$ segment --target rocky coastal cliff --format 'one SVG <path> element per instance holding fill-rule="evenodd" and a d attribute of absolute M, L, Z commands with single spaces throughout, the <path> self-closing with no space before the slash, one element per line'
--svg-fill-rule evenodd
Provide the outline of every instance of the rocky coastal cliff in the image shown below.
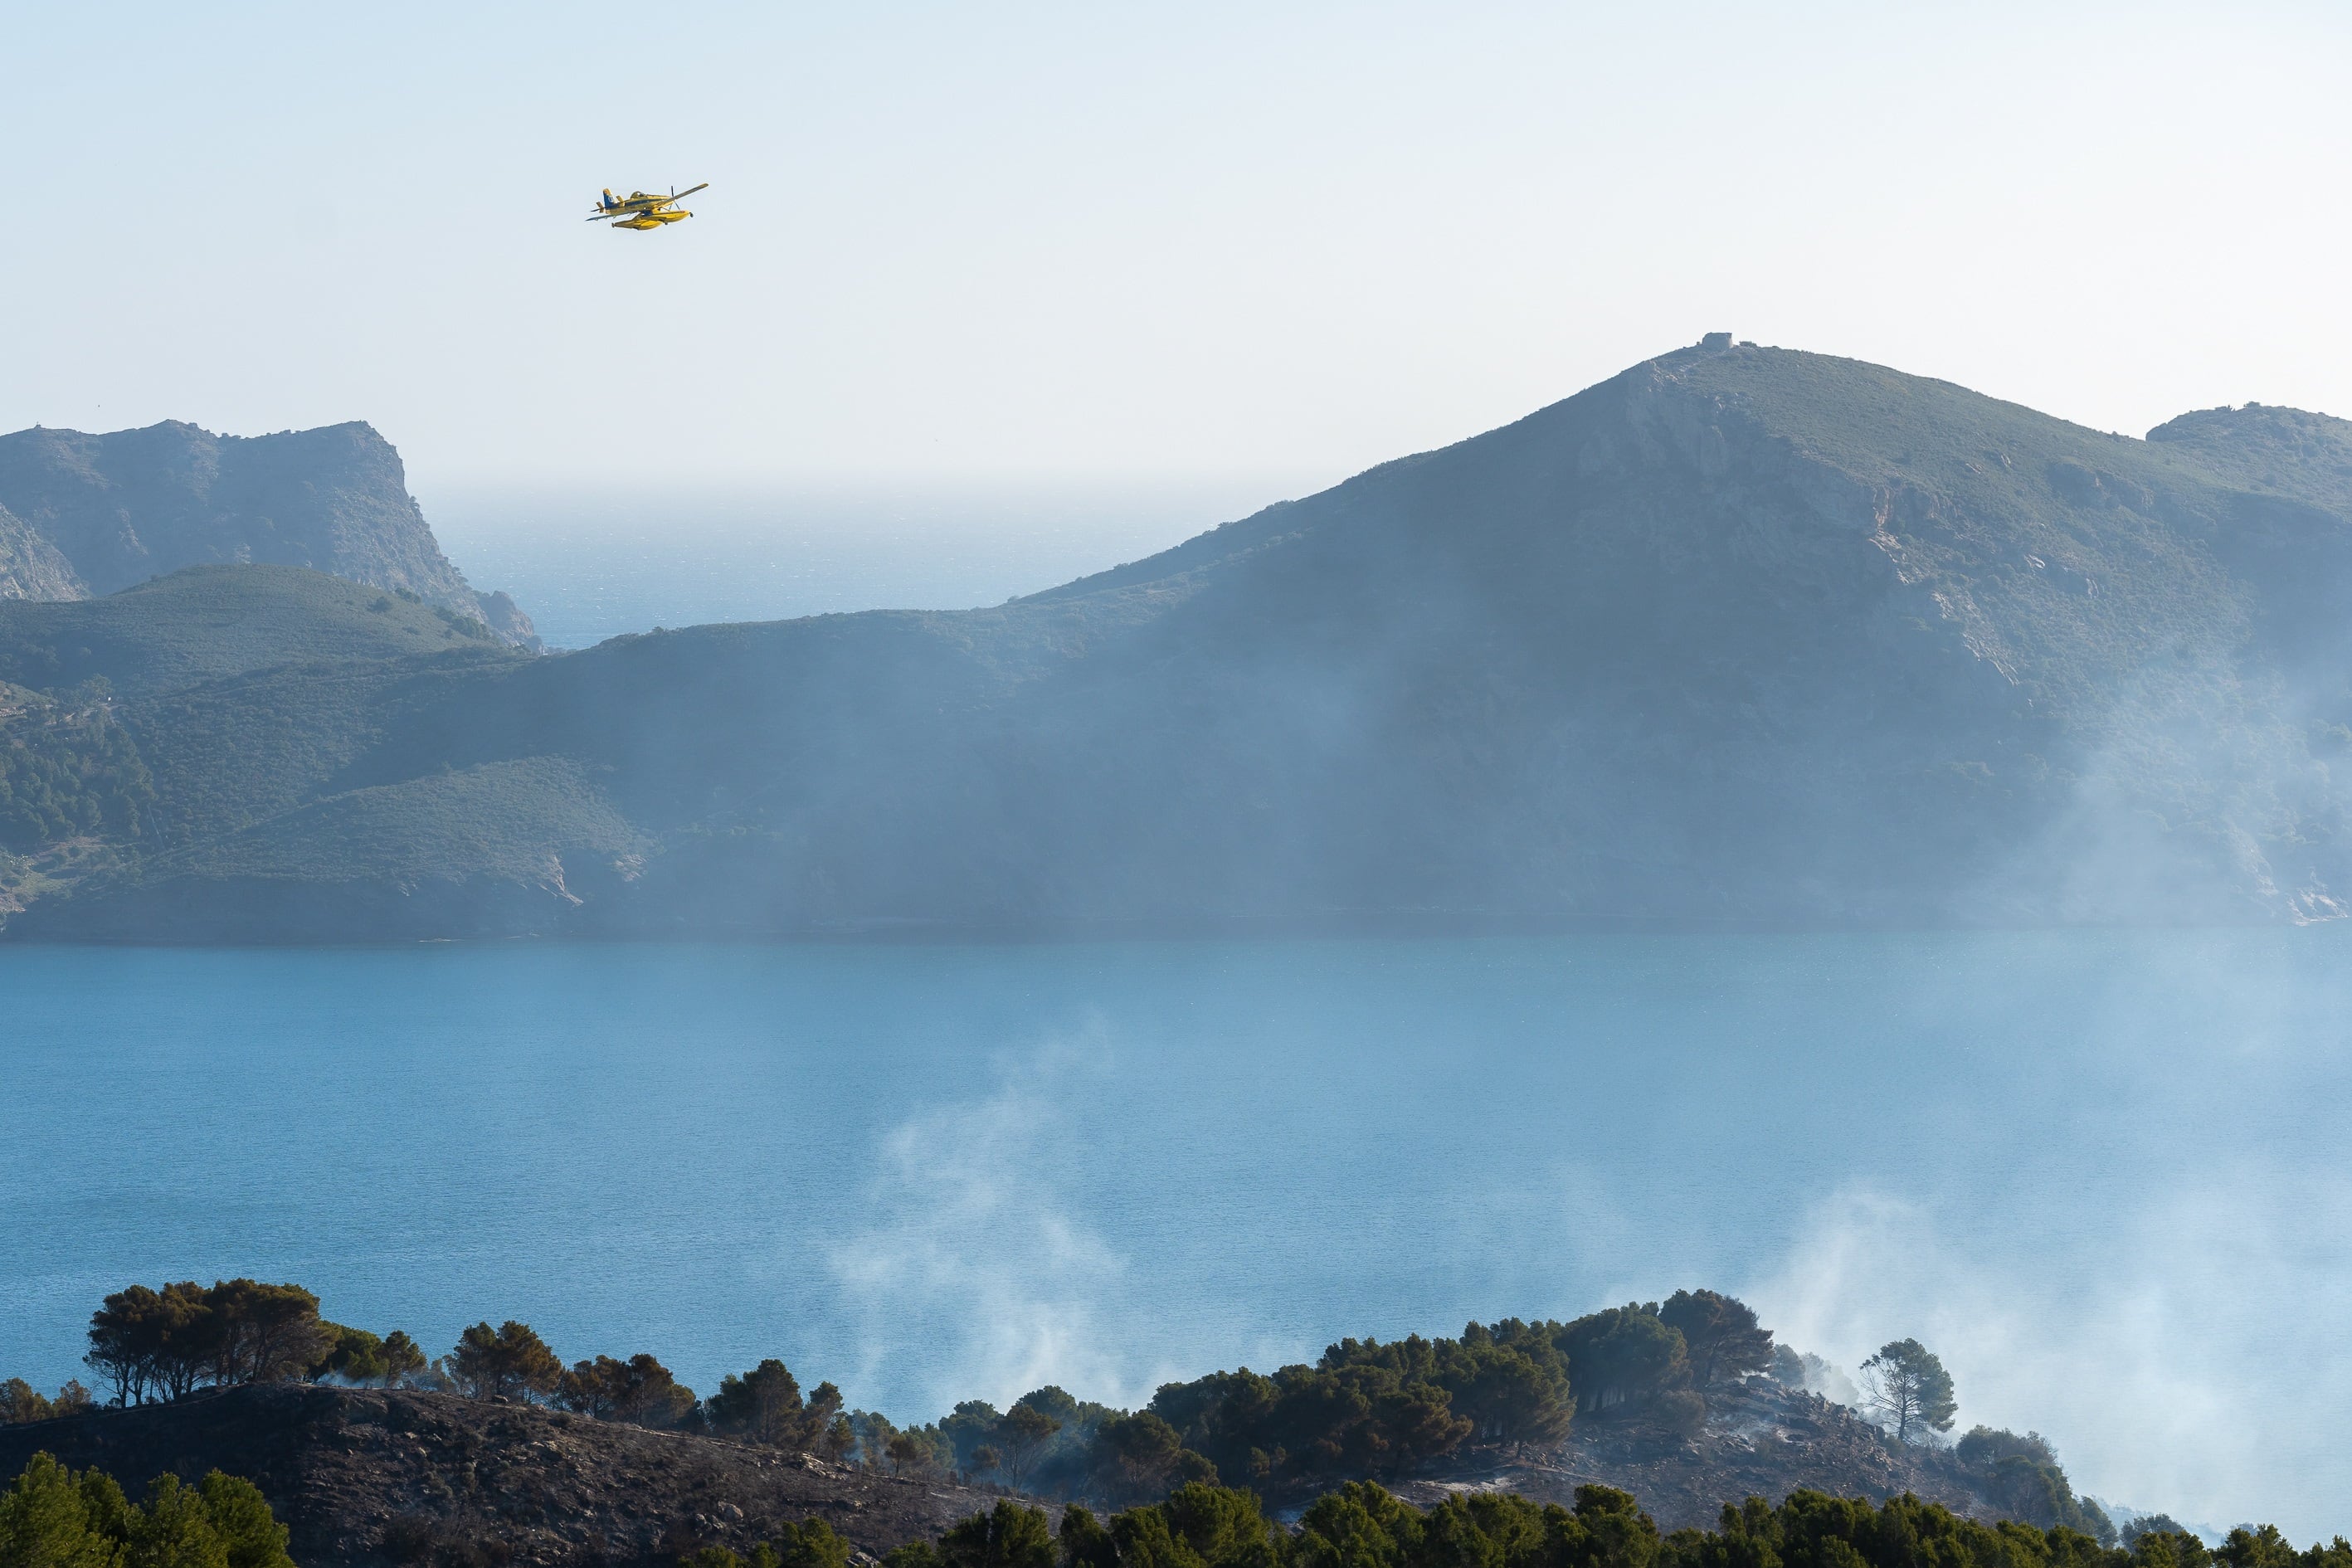
<path fill-rule="evenodd" d="M 194 564 L 257 563 L 302 566 L 383 589 L 404 591 L 483 622 L 506 641 L 535 648 L 531 625 L 505 594 L 478 595 L 442 553 L 406 485 L 404 466 L 391 444 L 364 422 L 253 437 L 219 437 L 189 424 L 171 420 L 150 427 L 100 435 L 37 427 L 0 437 L 0 598 L 70 599 L 101 595 Z"/>

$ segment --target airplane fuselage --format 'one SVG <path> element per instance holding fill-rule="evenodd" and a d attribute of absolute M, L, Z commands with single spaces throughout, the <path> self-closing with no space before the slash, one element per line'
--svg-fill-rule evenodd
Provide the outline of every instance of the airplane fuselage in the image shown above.
<path fill-rule="evenodd" d="M 609 190 L 604 191 L 598 209 L 592 216 L 610 219 L 610 226 L 647 232 L 692 216 L 691 211 L 675 205 L 682 196 L 706 187 L 698 184 L 688 192 L 661 195 L 633 191 L 626 199 L 615 199 Z"/>

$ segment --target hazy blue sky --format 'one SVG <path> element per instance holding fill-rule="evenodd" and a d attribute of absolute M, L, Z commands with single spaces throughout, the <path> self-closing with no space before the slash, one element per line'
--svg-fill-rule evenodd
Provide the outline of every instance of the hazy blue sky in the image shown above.
<path fill-rule="evenodd" d="M 2351 413 L 2352 6 L 2331 5 L 1188 4 L 14 6 L 0 7 L 0 138 L 17 195 L 0 274 L 7 311 L 0 422 L 111 428 L 173 416 L 242 434 L 364 416 L 402 446 L 417 487 L 576 479 L 617 463 L 722 483 L 1249 480 L 1285 493 L 1497 424 L 1707 330 L 1888 362 L 2133 433 L 2183 408 L 2254 398 Z M 710 181 L 690 224 L 643 237 L 582 222 L 597 188 Z"/>

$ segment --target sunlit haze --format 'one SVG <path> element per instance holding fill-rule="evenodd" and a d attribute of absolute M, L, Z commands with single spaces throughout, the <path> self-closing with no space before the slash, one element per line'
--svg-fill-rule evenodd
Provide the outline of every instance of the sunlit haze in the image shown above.
<path fill-rule="evenodd" d="M 2136 433 L 2183 408 L 2252 399 L 2352 413 L 2352 318 L 2319 306 L 2340 296 L 2352 174 L 2352 13 L 2335 5 L 1059 5 L 16 7 L 0 28 L 8 73 L 0 121 L 22 201 L 0 281 L 13 305 L 0 425 L 112 429 L 175 417 L 240 435 L 364 417 L 400 446 L 417 488 L 615 473 L 693 483 L 944 480 L 1237 481 L 1285 495 L 1494 426 L 1712 328 L 1942 376 L 2100 427 Z M 597 191 L 701 183 L 695 222 L 645 236 L 582 222 Z"/>

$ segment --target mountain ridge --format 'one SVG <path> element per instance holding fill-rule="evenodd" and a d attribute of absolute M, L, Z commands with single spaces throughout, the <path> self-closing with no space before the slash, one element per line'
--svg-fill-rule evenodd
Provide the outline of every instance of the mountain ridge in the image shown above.
<path fill-rule="evenodd" d="M 1742 925 L 2325 920 L 2351 886 L 2352 636 L 2335 609 L 2352 590 L 2352 422 L 2252 406 L 2186 415 L 2134 441 L 1883 366 L 1749 345 L 1675 350 L 1480 437 L 1392 462 L 1125 565 L 985 610 L 835 616 L 644 634 L 558 658 L 349 665 L 350 700 L 317 721 L 347 739 L 293 784 L 203 787 L 275 799 L 309 847 L 293 859 L 267 845 L 271 815 L 211 818 L 12 920 L 12 936 L 648 934 L 1290 928 L 1397 922 L 1459 929 L 1597 921 Z M 296 723 L 301 681 L 257 673 L 142 700 L 124 719 L 169 779 L 186 734 Z"/>

